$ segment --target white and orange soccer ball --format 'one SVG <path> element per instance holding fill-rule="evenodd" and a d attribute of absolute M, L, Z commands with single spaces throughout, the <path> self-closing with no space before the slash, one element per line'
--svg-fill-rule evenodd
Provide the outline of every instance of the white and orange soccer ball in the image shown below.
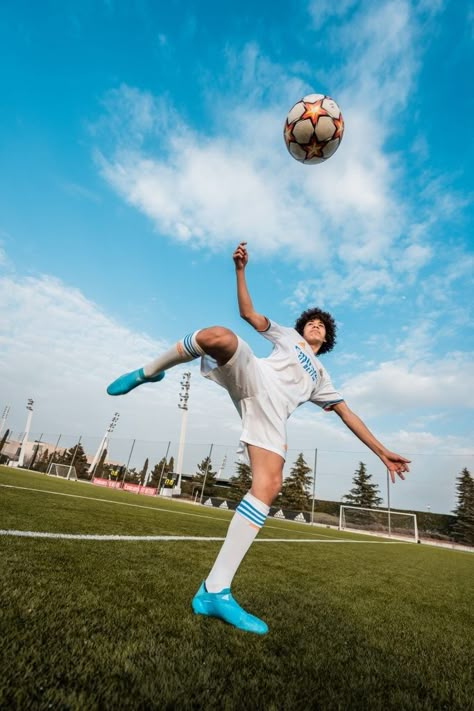
<path fill-rule="evenodd" d="M 321 163 L 333 155 L 339 146 L 344 132 L 344 121 L 340 110 L 336 102 L 328 96 L 321 94 L 309 94 L 301 99 L 292 107 L 287 116 L 284 127 L 284 138 L 288 151 L 296 160 L 306 164 Z"/>

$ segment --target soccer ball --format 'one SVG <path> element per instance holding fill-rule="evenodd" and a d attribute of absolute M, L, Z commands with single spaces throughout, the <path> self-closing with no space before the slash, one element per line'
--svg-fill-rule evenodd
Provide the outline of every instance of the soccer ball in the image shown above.
<path fill-rule="evenodd" d="M 344 130 L 344 122 L 340 109 L 334 100 L 328 96 L 321 94 L 309 94 L 301 99 L 292 107 L 287 116 L 284 127 L 284 139 L 288 150 L 292 157 L 301 162 L 307 164 L 321 163 L 334 154 L 341 142 Z"/>

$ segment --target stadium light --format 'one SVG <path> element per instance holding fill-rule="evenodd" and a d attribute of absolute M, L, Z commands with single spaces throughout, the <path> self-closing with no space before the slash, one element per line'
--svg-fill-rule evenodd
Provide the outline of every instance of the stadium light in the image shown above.
<path fill-rule="evenodd" d="M 10 407 L 8 404 L 4 409 L 0 423 L 0 436 L 2 433 L 5 425 L 10 411 Z"/>
<path fill-rule="evenodd" d="M 216 480 L 220 478 L 225 468 L 227 460 L 227 454 L 225 454 L 223 460 L 219 469 L 216 476 Z"/>
<path fill-rule="evenodd" d="M 178 452 L 177 464 L 176 471 L 178 475 L 178 480 L 174 492 L 177 496 L 181 494 L 182 469 L 184 449 L 186 428 L 187 421 L 188 405 L 190 386 L 191 372 L 187 371 L 186 370 L 180 383 L 181 387 L 179 398 L 178 408 L 182 410 L 181 428 Z"/>
<path fill-rule="evenodd" d="M 27 401 L 26 408 L 28 412 L 26 425 L 18 461 L 18 466 L 21 467 L 23 466 L 30 428 L 33 411 L 33 406 L 34 402 L 30 397 Z"/>
<path fill-rule="evenodd" d="M 111 421 L 107 428 L 99 446 L 88 470 L 88 474 L 92 475 L 93 472 L 107 444 L 109 435 L 113 432 L 116 426 L 120 416 L 119 412 L 115 412 Z"/>

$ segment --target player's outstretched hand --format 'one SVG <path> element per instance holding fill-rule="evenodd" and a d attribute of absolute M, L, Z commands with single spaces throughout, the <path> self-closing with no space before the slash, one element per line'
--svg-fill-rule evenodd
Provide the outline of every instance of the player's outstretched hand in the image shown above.
<path fill-rule="evenodd" d="M 411 461 L 395 453 L 386 450 L 380 457 L 389 471 L 392 483 L 395 483 L 395 475 L 398 475 L 403 481 L 405 478 L 403 473 L 409 471 L 408 465 Z"/>
<path fill-rule="evenodd" d="M 246 247 L 247 242 L 241 242 L 234 251 L 233 256 L 234 263 L 237 270 L 242 270 L 246 267 L 248 260 L 248 253 Z"/>

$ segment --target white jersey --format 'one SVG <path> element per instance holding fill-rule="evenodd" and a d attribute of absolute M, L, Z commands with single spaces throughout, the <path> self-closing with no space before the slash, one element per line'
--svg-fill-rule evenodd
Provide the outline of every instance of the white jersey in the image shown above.
<path fill-rule="evenodd" d="M 272 353 L 265 359 L 256 359 L 266 378 L 276 386 L 275 396 L 281 401 L 281 414 L 288 418 L 297 407 L 305 402 L 310 401 L 327 410 L 344 399 L 334 388 L 327 372 L 317 358 L 309 345 L 295 329 L 284 327 L 270 321 L 268 329 L 260 334 L 273 343 Z"/>
<path fill-rule="evenodd" d="M 216 361 L 207 355 L 202 358 L 201 371 L 204 376 L 218 383 L 227 389 L 242 419 L 243 427 L 241 438 L 242 444 L 251 444 L 276 452 L 285 459 L 286 447 L 286 423 L 289 417 L 298 406 L 308 401 L 313 402 L 328 411 L 337 403 L 343 401 L 342 395 L 335 390 L 327 373 L 312 351 L 309 345 L 295 329 L 283 327 L 269 320 L 269 327 L 260 334 L 273 344 L 272 354 L 265 358 L 257 358 L 246 342 L 239 338 L 237 350 L 229 361 L 223 366 L 217 366 Z"/>

